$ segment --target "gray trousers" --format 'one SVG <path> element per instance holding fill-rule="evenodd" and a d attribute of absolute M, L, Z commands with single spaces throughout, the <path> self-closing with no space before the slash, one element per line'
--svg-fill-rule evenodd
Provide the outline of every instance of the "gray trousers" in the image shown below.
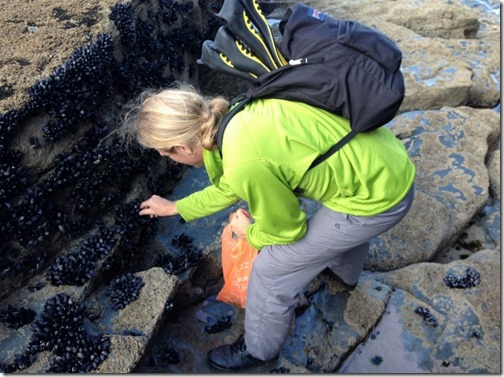
<path fill-rule="evenodd" d="M 413 187 L 402 201 L 387 212 L 371 217 L 354 216 L 333 211 L 323 206 L 308 220 L 308 231 L 304 238 L 294 243 L 286 245 L 275 245 L 262 248 L 254 262 L 249 281 L 247 296 L 247 305 L 245 313 L 245 343 L 252 356 L 262 360 L 269 360 L 277 356 L 289 334 L 291 323 L 301 290 L 323 270 L 328 266 L 348 284 L 356 283 L 362 271 L 369 249 L 369 240 L 395 226 L 408 212 L 413 201 L 414 191 Z"/>

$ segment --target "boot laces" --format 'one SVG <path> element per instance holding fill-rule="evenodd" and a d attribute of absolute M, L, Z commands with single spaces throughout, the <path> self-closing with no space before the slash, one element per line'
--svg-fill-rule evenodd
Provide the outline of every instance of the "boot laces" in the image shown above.
<path fill-rule="evenodd" d="M 230 350 L 231 354 L 235 354 L 245 352 L 247 348 L 245 342 L 243 333 L 232 345 L 231 343 Z"/>

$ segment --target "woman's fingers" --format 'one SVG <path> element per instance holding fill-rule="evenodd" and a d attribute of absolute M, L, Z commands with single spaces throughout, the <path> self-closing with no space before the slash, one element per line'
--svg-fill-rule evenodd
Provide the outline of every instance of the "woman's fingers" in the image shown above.
<path fill-rule="evenodd" d="M 242 219 L 240 220 L 245 221 L 248 223 L 252 223 L 252 220 L 249 214 L 246 210 L 239 208 L 234 214 L 234 218 L 237 219 Z"/>
<path fill-rule="evenodd" d="M 239 208 L 232 216 L 230 222 L 232 231 L 238 236 L 238 238 L 246 239 L 246 234 L 248 226 L 252 223 L 252 221 L 247 212 Z"/>
<path fill-rule="evenodd" d="M 175 201 L 171 201 L 157 195 L 152 195 L 150 198 L 144 201 L 140 204 L 140 208 L 139 215 L 150 215 L 151 217 L 166 216 L 170 216 L 178 214 Z"/>
<path fill-rule="evenodd" d="M 143 216 L 144 215 L 149 215 L 153 216 L 154 214 L 153 210 L 149 207 L 146 207 L 139 211 L 139 215 Z"/>
<path fill-rule="evenodd" d="M 140 210 L 139 215 L 149 215 L 152 217 L 156 216 L 155 207 L 155 194 L 148 199 L 144 201 L 140 204 Z"/>

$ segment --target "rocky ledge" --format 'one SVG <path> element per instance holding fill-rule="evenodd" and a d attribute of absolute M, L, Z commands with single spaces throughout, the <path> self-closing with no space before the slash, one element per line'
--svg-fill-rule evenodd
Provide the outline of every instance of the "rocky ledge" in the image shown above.
<path fill-rule="evenodd" d="M 216 25 L 211 21 L 221 2 L 132 1 L 122 3 L 84 0 L 70 10 L 52 0 L 6 6 L 1 18 L 7 54 L 2 58 L 0 87 L 1 171 L 6 180 L 1 185 L 2 247 L 0 325 L 0 366 L 2 371 L 23 373 L 74 372 L 116 373 L 129 372 L 207 373 L 206 352 L 216 345 L 234 340 L 243 329 L 243 311 L 212 300 L 220 285 L 220 235 L 229 211 L 183 225 L 178 219 L 139 221 L 135 215 L 137 201 L 155 191 L 174 199 L 209 184 L 202 169 L 182 170 L 150 155 L 134 160 L 118 152 L 121 145 L 99 141 L 118 125 L 121 104 L 144 86 L 164 86 L 176 78 L 191 80 L 209 93 L 221 92 L 231 96 L 244 87 L 241 82 L 208 72 L 194 64 L 202 39 L 212 39 Z M 431 0 L 420 1 L 384 1 L 313 1 L 308 3 L 335 17 L 354 19 L 379 29 L 396 41 L 404 53 L 402 69 L 406 83 L 406 96 L 399 115 L 388 125 L 403 142 L 417 167 L 416 197 L 412 210 L 401 224 L 374 240 L 366 266 L 356 288 L 351 291 L 321 275 L 303 291 L 290 334 L 277 373 L 495 373 L 501 372 L 500 303 L 500 12 L 499 3 Z M 291 2 L 263 2 L 274 21 Z M 301 203 L 309 214 L 318 206 L 305 200 Z M 79 126 L 62 129 L 67 115 Z M 100 71 L 84 69 L 91 61 Z"/>

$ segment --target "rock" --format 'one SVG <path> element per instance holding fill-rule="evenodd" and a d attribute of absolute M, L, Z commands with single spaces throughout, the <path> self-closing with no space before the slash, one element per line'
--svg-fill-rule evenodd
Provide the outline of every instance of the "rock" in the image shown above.
<path fill-rule="evenodd" d="M 463 105 L 467 102 L 472 84 L 472 74 L 470 65 L 447 54 L 446 44 L 441 41 L 415 36 L 411 38 L 401 40 L 401 46 L 404 56 L 404 61 L 402 71 L 405 78 L 407 96 L 401 107 L 401 111 L 423 110 L 440 108 L 445 105 L 455 107 Z"/>
<path fill-rule="evenodd" d="M 131 186 L 118 201 L 130 201 L 149 195 L 151 190 L 176 198 L 209 184 L 204 170 L 172 170 L 171 164 L 155 162 L 139 169 L 143 173 L 129 176 L 125 163 L 110 165 L 111 156 L 94 156 L 97 146 L 89 132 L 116 126 L 125 100 L 147 85 L 163 85 L 174 78 L 192 80 L 208 94 L 223 94 L 230 97 L 245 90 L 246 84 L 193 64 L 200 50 L 193 45 L 207 33 L 211 39 L 217 26 L 209 11 L 216 12 L 220 4 L 191 1 L 165 2 L 154 0 L 132 1 L 136 41 L 127 41 L 129 2 L 83 0 L 69 8 L 54 0 L 5 4 L 1 17 L 4 58 L 0 58 L 0 157 L 5 159 L 4 150 L 16 151 L 0 169 L 10 184 L 2 186 L 9 200 L 1 200 L 3 258 L 0 267 L 0 309 L 10 303 L 31 308 L 39 314 L 47 300 L 61 293 L 86 306 L 86 325 L 110 336 L 110 354 L 94 373 L 160 372 L 177 373 L 211 373 L 205 359 L 208 349 L 233 341 L 243 330 L 244 310 L 232 310 L 231 327 L 211 334 L 197 314 L 207 298 L 220 290 L 220 233 L 227 222 L 228 210 L 185 225 L 177 218 L 159 220 L 159 229 L 130 221 L 127 226 L 138 230 L 134 237 L 122 235 L 126 248 L 99 260 L 92 278 L 82 286 L 56 286 L 46 283 L 45 272 L 57 257 L 72 252 L 101 224 L 119 225 L 125 216 L 117 218 L 115 205 L 101 180 L 94 186 L 84 184 L 95 176 L 114 170 L 114 186 Z M 493 1 L 467 4 L 464 0 L 427 0 L 413 3 L 409 0 L 356 0 L 350 1 L 314 1 L 309 4 L 339 18 L 355 19 L 382 31 L 397 43 L 403 52 L 402 70 L 406 84 L 406 95 L 397 118 L 388 125 L 403 142 L 417 167 L 416 197 L 411 211 L 402 223 L 373 241 L 368 261 L 356 289 L 350 291 L 319 276 L 300 295 L 300 304 L 277 372 L 304 373 L 322 372 L 363 373 L 497 373 L 500 369 L 500 289 L 499 285 L 500 243 L 500 6 Z M 70 67 L 72 53 L 81 48 L 92 49 L 100 33 L 109 34 L 114 43 L 113 60 L 105 74 L 93 76 L 92 80 L 71 81 L 59 104 L 47 109 L 35 106 L 27 90 L 59 69 Z M 67 185 L 49 187 L 56 193 L 43 210 L 57 204 L 66 208 L 24 230 L 31 235 L 37 228 L 51 235 L 43 244 L 28 246 L 18 239 L 26 236 L 8 227 L 12 220 L 4 215 L 26 199 L 26 191 L 51 176 L 58 164 L 82 177 Z M 82 97 L 92 115 L 58 143 L 42 142 L 43 128 L 77 106 L 71 96 L 84 93 L 109 74 L 115 85 L 101 93 L 97 104 L 89 94 Z M 141 277 L 144 283 L 137 300 L 115 312 L 104 287 L 119 270 Z M 32 331 L 30 324 L 15 330 L 0 323 L 0 372 L 12 367 L 12 361 L 27 349 Z M 193 259 L 177 274 L 169 274 L 155 263 L 159 255 L 185 255 L 170 242 L 182 234 L 188 235 L 200 253 L 196 266 Z M 17 368 L 16 372 L 45 373 L 54 355 L 42 350 L 31 365 Z M 292 0 L 267 3 L 277 19 Z M 74 237 L 61 217 L 70 212 L 80 234 Z M 90 198 L 99 198 L 90 211 L 84 209 L 85 200 L 76 188 L 81 186 Z M 109 18 L 112 7 L 124 11 L 121 28 Z M 317 204 L 301 200 L 302 207 L 309 215 L 318 208 Z M 180 21 L 184 17 L 184 26 L 169 38 L 165 38 Z M 83 148 L 77 158 L 55 161 Z M 44 203 L 33 199 L 30 209 L 42 208 Z M 170 172 L 164 180 L 157 180 L 157 173 Z M 278 23 L 274 25 L 275 36 L 278 40 Z M 83 168 L 90 160 L 94 169 Z M 83 207 L 71 207 L 77 200 Z M 47 285 L 30 291 L 40 283 Z M 172 187 L 184 173 L 179 185 Z M 239 203 L 229 211 L 246 204 Z"/>
<path fill-rule="evenodd" d="M 1 39 L 2 53 L 0 68 L 0 113 L 17 107 L 28 100 L 27 89 L 40 79 L 47 76 L 59 65 L 77 48 L 89 43 L 89 36 L 105 32 L 110 28 L 107 15 L 109 7 L 116 3 L 116 0 L 107 0 L 98 2 L 90 1 L 81 1 L 73 4 L 69 7 L 56 0 L 42 0 L 35 5 L 29 2 L 11 2 L 4 4 L 0 20 L 2 27 L 2 35 Z"/>
<path fill-rule="evenodd" d="M 174 276 L 167 275 L 161 268 L 154 268 L 137 274 L 145 283 L 140 292 L 138 300 L 134 301 L 118 312 L 115 318 L 109 319 L 111 335 L 111 355 L 96 369 L 96 373 L 129 373 L 140 360 L 153 337 L 157 332 L 166 316 L 166 306 L 175 294 L 178 281 Z M 134 336 L 125 335 L 133 332 Z"/>
<path fill-rule="evenodd" d="M 351 349 L 361 342 L 378 321 L 383 311 L 390 292 L 389 288 L 373 280 L 363 278 L 356 289 L 350 292 L 328 278 L 322 277 L 313 282 L 304 293 L 304 302 L 296 311 L 296 317 L 292 335 L 288 338 L 283 351 L 281 363 L 279 367 L 289 369 L 291 373 L 313 371 L 333 372 Z M 153 373 L 162 371 L 172 373 L 207 373 L 212 371 L 202 357 L 207 351 L 220 344 L 233 342 L 243 330 L 244 309 L 236 308 L 231 321 L 232 327 L 215 334 L 208 334 L 205 330 L 206 323 L 198 319 L 197 313 L 204 303 L 179 312 L 176 317 L 169 320 L 161 331 L 160 336 L 163 341 L 155 345 L 154 354 L 159 354 L 162 349 L 173 347 L 182 355 L 180 363 L 156 365 L 151 358 L 144 358 L 134 372 Z M 223 316 L 228 314 L 223 310 Z"/>
<path fill-rule="evenodd" d="M 150 339 L 160 324 L 165 314 L 165 310 L 169 299 L 173 298 L 177 289 L 178 280 L 175 276 L 166 274 L 162 268 L 155 267 L 149 270 L 137 273 L 136 276 L 141 277 L 145 285 L 141 288 L 139 298 L 117 312 L 117 316 L 111 320 L 111 327 L 113 332 L 118 333 L 123 333 L 129 330 L 133 330 Z"/>
<path fill-rule="evenodd" d="M 295 320 L 295 326 L 284 347 L 285 358 L 298 365 L 305 365 L 310 371 L 315 372 L 331 373 L 337 371 L 341 363 L 352 349 L 362 342 L 380 319 L 390 294 L 389 288 L 373 280 L 363 277 L 356 288 L 351 291 L 345 291 L 338 283 L 322 278 L 323 282 L 315 291 L 309 290 L 303 294 L 308 297 L 308 306 L 299 308 Z"/>
<path fill-rule="evenodd" d="M 111 345 L 112 353 L 107 358 L 94 372 L 97 373 L 129 373 L 134 365 L 135 366 L 145 351 L 146 345 L 147 347 L 148 338 L 144 337 L 123 336 L 111 335 Z"/>
<path fill-rule="evenodd" d="M 441 2 L 437 0 L 427 0 L 420 4 L 407 1 L 398 1 L 391 7 L 388 13 L 385 17 L 387 21 L 396 24 L 401 25 L 425 37 L 437 37 L 447 39 L 470 39 L 475 37 L 479 27 L 477 15 L 473 11 L 468 8 L 461 7 L 457 4 L 451 3 Z"/>
<path fill-rule="evenodd" d="M 501 150 L 491 151 L 488 158 L 488 169 L 490 181 L 490 190 L 495 199 L 500 200 L 501 196 L 500 197 L 501 187 Z"/>
<path fill-rule="evenodd" d="M 357 373 L 365 370 L 377 373 L 416 373 L 420 372 L 435 373 L 498 373 L 500 353 L 500 287 L 498 283 L 500 274 L 499 267 L 500 253 L 496 250 L 482 250 L 467 259 L 446 264 L 422 263 L 385 273 L 372 273 L 371 277 L 396 289 L 385 311 L 391 318 L 385 316 L 375 330 L 383 334 L 380 342 L 368 340 L 350 357 L 341 371 L 345 373 Z M 461 276 L 467 275 L 467 269 L 472 269 L 480 275 L 479 284 L 465 288 L 451 288 L 446 284 L 445 279 L 449 273 Z M 413 312 L 418 306 L 427 307 L 438 323 L 434 326 L 426 322 L 424 317 Z M 366 361 L 374 354 L 380 355 L 384 360 L 382 365 L 372 366 Z M 394 362 L 405 358 L 409 359 L 407 365 Z"/>
<path fill-rule="evenodd" d="M 407 292 L 396 289 L 391 295 L 380 321 L 365 341 L 354 350 L 339 370 L 340 373 L 424 373 L 435 370 L 430 355 L 430 350 L 435 346 L 431 340 L 432 336 L 440 336 L 444 323 L 439 321 L 437 327 L 430 326 L 421 316 L 415 313 L 415 309 L 419 307 L 426 307 L 426 305 Z M 439 315 L 430 307 L 430 313 L 436 317 Z"/>
<path fill-rule="evenodd" d="M 404 143 L 417 169 L 417 173 L 415 185 L 416 197 L 411 210 L 402 222 L 373 241 L 366 269 L 388 270 L 403 267 L 409 264 L 430 260 L 436 253 L 452 244 L 467 224 L 483 209 L 489 198 L 489 177 L 485 162 L 489 147 L 499 138 L 499 115 L 491 110 L 480 110 L 463 107 L 455 109 L 450 108 L 434 111 L 405 113 L 398 116 L 391 122 L 391 128 Z"/>
<path fill-rule="evenodd" d="M 420 3 L 407 0 L 389 2 L 378 1 L 328 2 L 312 2 L 314 6 L 338 18 L 353 19 L 374 27 L 383 32 L 398 44 L 403 53 L 403 63 L 401 69 L 405 78 L 406 96 L 400 111 L 436 109 L 445 106 L 456 107 L 466 105 L 478 107 L 493 107 L 500 101 L 500 41 L 498 37 L 498 12 L 494 14 L 488 10 L 483 14 L 479 9 L 465 6 L 462 1 L 427 0 Z"/>

